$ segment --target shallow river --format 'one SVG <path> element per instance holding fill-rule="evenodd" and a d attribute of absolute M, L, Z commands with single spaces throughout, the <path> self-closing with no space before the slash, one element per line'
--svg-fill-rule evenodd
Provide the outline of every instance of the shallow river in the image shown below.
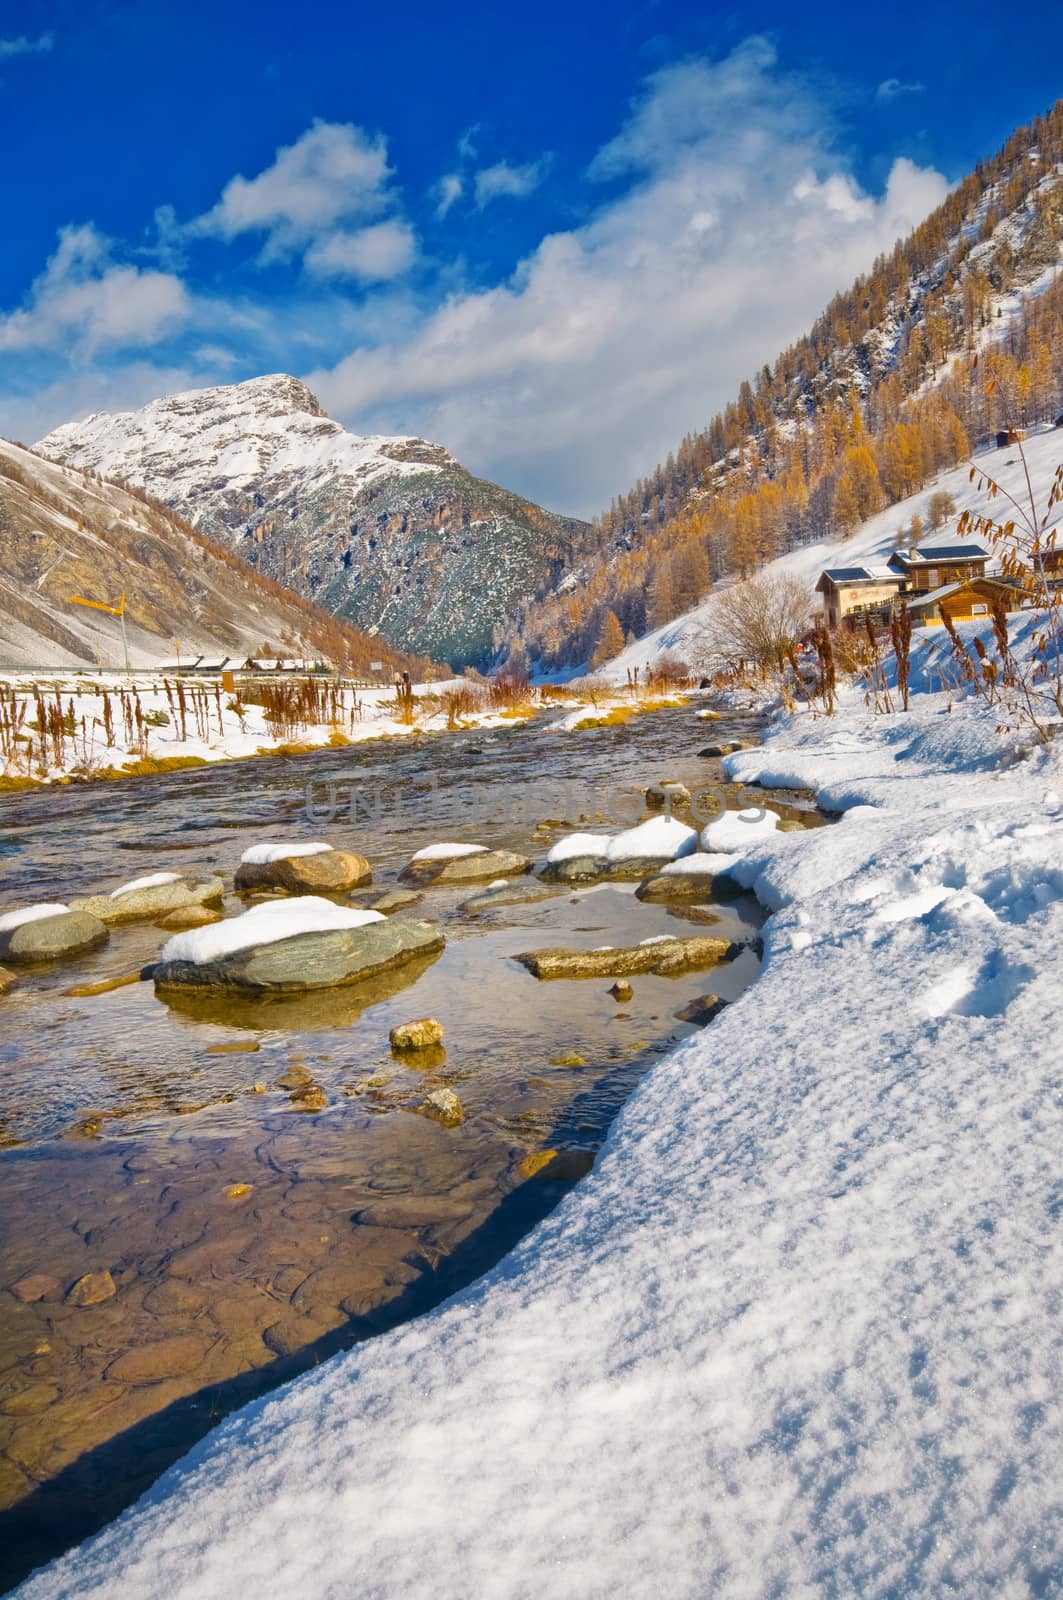
<path fill-rule="evenodd" d="M 69 988 L 132 973 L 156 957 L 165 935 L 150 925 L 114 929 L 103 951 L 24 976 L 0 1009 L 0 1589 L 112 1517 L 224 1413 L 340 1348 L 431 1306 L 492 1264 L 588 1170 L 617 1110 L 653 1060 L 696 1026 L 677 1015 L 706 992 L 733 1000 L 757 973 L 753 949 L 710 973 L 634 979 L 634 999 L 618 1005 L 604 980 L 540 983 L 511 958 L 534 946 L 632 944 L 657 934 L 706 932 L 750 942 L 761 917 L 750 898 L 692 910 L 640 903 L 627 885 L 565 890 L 550 900 L 471 916 L 460 909 L 477 887 L 430 888 L 414 914 L 440 923 L 448 944 L 439 959 L 376 985 L 301 1000 L 168 1006 L 146 981 L 79 998 Z M 719 783 L 719 764 L 697 750 L 749 726 L 698 723 L 689 707 L 579 734 L 552 733 L 544 723 L 392 742 L 289 760 L 261 759 L 143 780 L 9 796 L 0 801 L 0 907 L 96 892 L 152 871 L 213 869 L 228 882 L 244 848 L 265 838 L 321 838 L 369 856 L 376 886 L 388 886 L 416 848 L 443 838 L 509 847 L 540 857 L 561 831 L 542 822 L 615 830 L 643 814 L 638 788 L 663 778 Z M 431 1013 L 446 1027 L 445 1048 L 400 1061 L 387 1046 L 394 1023 Z M 447 1085 L 460 1095 L 466 1120 L 454 1129 L 411 1114 L 428 1090 Z M 64 1298 L 82 1274 L 108 1271 L 116 1292 L 87 1307 Z M 293 1108 L 289 1084 L 310 1073 L 328 1105 L 313 1115 Z M 41 1274 L 44 1296 L 23 1302 L 9 1286 Z M 306 800 L 324 814 L 335 777 L 336 818 L 307 821 Z M 818 823 L 798 796 L 790 810 L 784 814 Z M 560 1154 L 535 1172 L 542 1151 Z"/>

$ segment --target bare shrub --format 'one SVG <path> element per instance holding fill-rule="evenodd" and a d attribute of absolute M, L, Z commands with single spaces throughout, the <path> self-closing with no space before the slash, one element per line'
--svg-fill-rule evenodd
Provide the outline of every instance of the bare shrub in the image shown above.
<path fill-rule="evenodd" d="M 721 660 L 739 668 L 750 667 L 761 673 L 774 671 L 784 680 L 787 666 L 799 640 L 808 630 L 812 606 L 812 595 L 806 583 L 789 575 L 761 574 L 719 592 L 698 638 L 696 660 L 717 671 Z"/>

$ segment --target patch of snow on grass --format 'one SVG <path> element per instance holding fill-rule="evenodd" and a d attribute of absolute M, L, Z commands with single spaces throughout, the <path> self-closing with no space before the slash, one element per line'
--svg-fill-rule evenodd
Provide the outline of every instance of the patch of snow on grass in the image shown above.
<path fill-rule="evenodd" d="M 162 962 L 181 961 L 202 965 L 240 951 L 304 934 L 356 928 L 386 919 L 380 912 L 352 907 L 343 907 L 317 896 L 303 896 L 280 903 L 268 902 L 255 906 L 238 916 L 206 927 L 183 931 L 171 937 L 163 947 L 160 958 Z"/>

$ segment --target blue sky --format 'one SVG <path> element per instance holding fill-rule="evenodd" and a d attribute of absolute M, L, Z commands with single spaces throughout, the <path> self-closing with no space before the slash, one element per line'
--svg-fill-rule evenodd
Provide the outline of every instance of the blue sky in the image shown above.
<path fill-rule="evenodd" d="M 74 415 L 138 405 L 161 393 L 285 369 L 309 380 L 330 412 L 358 431 L 417 433 L 441 440 L 473 469 L 556 507 L 591 514 L 728 399 L 740 380 L 802 332 L 824 303 L 939 201 L 949 185 L 1057 96 L 1058 11 L 1035 3 L 1010 27 L 1000 5 L 967 4 L 958 25 L 924 2 L 862 13 L 839 4 L 730 8 L 670 3 L 539 3 L 508 16 L 500 6 L 275 4 L 8 0 L 0 9 L 0 108 L 6 163 L 4 248 L 0 255 L 0 431 L 29 441 Z"/>

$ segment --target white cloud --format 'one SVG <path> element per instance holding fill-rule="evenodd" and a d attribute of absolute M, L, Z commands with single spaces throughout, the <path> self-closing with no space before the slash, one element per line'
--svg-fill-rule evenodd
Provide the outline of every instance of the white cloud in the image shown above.
<path fill-rule="evenodd" d="M 328 278 L 352 278 L 365 283 L 388 281 L 406 272 L 415 258 L 416 240 L 412 227 L 400 219 L 390 219 L 353 233 L 340 231 L 324 236 L 313 244 L 304 256 L 304 265 L 313 276 Z"/>
<path fill-rule="evenodd" d="M 17 57 L 50 52 L 54 45 L 54 34 L 46 31 L 34 40 L 25 35 L 7 39 L 0 38 L 0 62 Z"/>
<path fill-rule="evenodd" d="M 239 174 L 230 180 L 214 208 L 190 227 L 192 231 L 217 235 L 227 240 L 251 231 L 267 234 L 267 254 L 284 255 L 303 246 L 342 223 L 377 215 L 389 205 L 387 185 L 390 176 L 385 139 L 349 124 L 332 124 L 317 120 L 294 144 L 279 148 L 272 164 L 250 180 Z"/>
<path fill-rule="evenodd" d="M 876 99 L 882 102 L 889 102 L 905 94 L 915 94 L 925 92 L 925 85 L 921 82 L 915 81 L 907 82 L 894 77 L 883 80 L 876 89 Z"/>
<path fill-rule="evenodd" d="M 756 38 L 720 62 L 686 61 L 653 74 L 619 134 L 594 158 L 592 177 L 627 184 L 580 227 L 547 236 L 504 286 L 453 295 L 415 328 L 373 348 L 358 348 L 333 369 L 308 375 L 324 404 L 355 427 L 414 432 L 442 440 L 473 468 L 556 506 L 593 513 L 734 395 L 739 382 L 801 335 L 826 302 L 945 197 L 942 176 L 898 160 L 882 195 L 863 192 L 834 151 L 832 113 L 817 88 L 778 69 L 771 45 Z"/>
<path fill-rule="evenodd" d="M 148 346 L 177 329 L 191 315 L 191 304 L 183 283 L 175 275 L 115 262 L 111 242 L 91 224 L 61 228 L 57 249 L 33 284 L 23 307 L 0 315 L 0 349 L 29 351 L 60 348 L 82 358 L 101 350 Z"/>
<path fill-rule="evenodd" d="M 550 163 L 551 157 L 546 155 L 538 161 L 516 166 L 503 160 L 487 168 L 481 169 L 475 174 L 474 189 L 477 208 L 482 211 L 493 200 L 504 197 L 522 198 L 533 192 L 540 184 Z"/>
<path fill-rule="evenodd" d="M 464 191 L 464 179 L 460 173 L 449 173 L 440 178 L 434 189 L 437 201 L 435 210 L 436 218 L 442 219 L 456 202 L 460 199 Z"/>

